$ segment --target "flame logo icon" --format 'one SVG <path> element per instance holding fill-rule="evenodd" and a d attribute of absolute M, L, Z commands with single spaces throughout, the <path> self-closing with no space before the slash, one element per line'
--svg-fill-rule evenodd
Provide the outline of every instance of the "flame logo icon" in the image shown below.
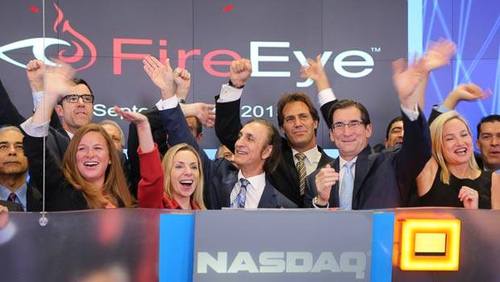
<path fill-rule="evenodd" d="M 74 46 L 75 50 L 73 54 L 69 56 L 66 56 L 66 49 L 60 50 L 58 54 L 58 58 L 63 61 L 70 64 L 74 64 L 80 61 L 84 58 L 84 49 L 78 41 L 82 43 L 87 47 L 89 54 L 89 61 L 84 65 L 80 67 L 76 68 L 76 70 L 83 70 L 88 68 L 94 64 L 96 60 L 97 51 L 93 43 L 86 37 L 74 29 L 69 22 L 70 21 L 64 19 L 64 14 L 62 10 L 54 2 L 54 7 L 57 12 L 57 16 L 53 26 L 53 31 L 57 32 L 58 27 L 62 24 L 62 33 L 67 33 L 71 35 L 78 40 L 71 40 L 71 45 Z"/>
<path fill-rule="evenodd" d="M 53 26 L 53 31 L 57 33 L 59 27 L 63 36 L 67 34 L 74 38 L 69 40 L 71 43 L 62 39 L 47 37 L 39 37 L 26 39 L 14 42 L 0 47 L 0 59 L 22 68 L 26 68 L 26 65 L 13 59 L 5 54 L 7 52 L 19 49 L 27 48 L 31 47 L 35 58 L 43 61 L 48 65 L 54 65 L 56 64 L 46 57 L 45 50 L 52 45 L 60 45 L 70 47 L 75 51 L 71 54 L 67 54 L 70 48 L 60 50 L 58 54 L 58 59 L 69 64 L 72 64 L 75 69 L 79 71 L 86 69 L 93 65 L 95 63 L 97 55 L 97 50 L 94 44 L 86 37 L 73 28 L 68 20 L 64 19 L 64 12 L 54 3 L 53 5 L 57 12 L 56 19 Z M 84 63 L 79 63 L 88 57 L 88 62 Z"/>

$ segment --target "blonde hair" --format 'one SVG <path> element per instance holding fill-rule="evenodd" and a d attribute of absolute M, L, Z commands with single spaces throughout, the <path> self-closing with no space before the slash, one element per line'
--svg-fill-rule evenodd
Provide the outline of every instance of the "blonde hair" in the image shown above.
<path fill-rule="evenodd" d="M 451 120 L 456 119 L 460 121 L 465 125 L 470 136 L 472 136 L 471 130 L 467 122 L 460 114 L 455 111 L 450 111 L 442 114 L 433 121 L 430 126 L 430 131 L 432 143 L 432 155 L 439 165 L 441 170 L 440 176 L 440 180 L 445 184 L 449 184 L 450 174 L 448 167 L 443 154 L 443 129 L 445 124 Z M 468 164 L 469 169 L 474 170 L 480 170 L 475 159 L 474 154 L 471 154 Z"/>
<path fill-rule="evenodd" d="M 191 146 L 185 143 L 181 143 L 169 148 L 162 161 L 162 165 L 164 172 L 164 190 L 169 198 L 173 199 L 173 187 L 171 183 L 171 171 L 173 167 L 173 160 L 176 154 L 181 151 L 188 151 L 192 152 L 195 156 L 197 160 L 198 170 L 198 177 L 197 184 L 193 193 L 191 196 L 191 201 L 195 203 L 201 209 L 206 209 L 203 198 L 203 189 L 204 183 L 203 179 L 204 177 L 201 159 L 197 151 Z"/>
<path fill-rule="evenodd" d="M 62 164 L 64 176 L 69 183 L 76 189 L 82 191 L 87 204 L 90 209 L 103 208 L 110 202 L 117 207 L 121 206 L 130 207 L 133 205 L 133 198 L 129 192 L 118 152 L 113 145 L 112 139 L 100 125 L 92 123 L 82 127 L 77 131 L 69 144 L 64 156 Z M 104 137 L 109 154 L 110 163 L 106 169 L 104 187 L 96 187 L 87 181 L 81 174 L 77 167 L 76 155 L 78 147 L 83 137 L 90 132 L 96 132 Z"/>

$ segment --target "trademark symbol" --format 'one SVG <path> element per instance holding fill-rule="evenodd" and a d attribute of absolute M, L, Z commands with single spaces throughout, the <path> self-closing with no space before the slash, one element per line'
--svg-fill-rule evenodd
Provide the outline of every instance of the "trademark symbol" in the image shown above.
<path fill-rule="evenodd" d="M 378 53 L 381 52 L 381 47 L 371 47 L 371 51 L 374 53 Z"/>

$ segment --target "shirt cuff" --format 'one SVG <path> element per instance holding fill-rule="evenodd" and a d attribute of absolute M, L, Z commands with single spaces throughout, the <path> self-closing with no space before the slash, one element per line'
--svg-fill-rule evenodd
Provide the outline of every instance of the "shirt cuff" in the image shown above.
<path fill-rule="evenodd" d="M 42 102 L 43 97 L 44 93 L 43 91 L 34 91 L 36 92 L 32 92 L 33 101 L 34 109 L 35 111 L 38 107 Z"/>
<path fill-rule="evenodd" d="M 167 99 L 163 99 L 159 100 L 156 104 L 156 106 L 160 111 L 165 110 L 176 108 L 179 103 L 177 96 L 173 96 Z"/>
<path fill-rule="evenodd" d="M 414 109 L 408 109 L 404 108 L 401 104 L 401 109 L 403 113 L 407 116 L 410 121 L 414 121 L 418 119 L 419 115 L 418 105 L 417 107 L 416 105 Z"/>
<path fill-rule="evenodd" d="M 319 100 L 320 107 L 328 103 L 337 99 L 332 89 L 333 88 L 328 88 L 321 90 L 318 94 L 318 102 Z"/>
<path fill-rule="evenodd" d="M 24 132 L 30 136 L 35 137 L 44 137 L 48 135 L 50 121 L 45 122 L 40 124 L 36 124 L 32 122 L 32 117 L 30 117 L 24 122 L 20 125 Z"/>
<path fill-rule="evenodd" d="M 231 86 L 228 85 L 230 84 L 222 84 L 221 89 L 219 97 L 217 101 L 218 103 L 222 103 L 233 102 L 239 100 L 241 97 L 243 89 L 239 89 Z"/>
<path fill-rule="evenodd" d="M 441 113 L 445 113 L 451 110 L 449 109 L 445 106 L 442 104 L 440 105 L 435 105 L 433 108 L 437 111 Z"/>

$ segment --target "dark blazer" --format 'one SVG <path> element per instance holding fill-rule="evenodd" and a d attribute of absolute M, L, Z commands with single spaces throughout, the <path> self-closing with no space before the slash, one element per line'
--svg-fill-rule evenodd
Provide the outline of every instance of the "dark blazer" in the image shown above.
<path fill-rule="evenodd" d="M 299 176 L 294 162 L 292 150 L 286 138 L 281 138 L 281 150 L 282 154 L 277 167 L 268 177 L 269 182 L 284 195 L 300 207 L 303 205 L 303 198 L 300 194 L 300 185 Z M 215 128 L 216 134 L 221 143 L 234 153 L 234 145 L 237 139 L 242 126 L 239 113 L 240 105 L 240 100 L 224 103 L 216 103 L 216 114 Z M 318 167 L 322 167 L 333 160 L 318 146 L 321 156 Z"/>
<path fill-rule="evenodd" d="M 26 198 L 27 196 L 27 210 L 28 212 L 35 211 L 41 211 L 42 209 L 42 195 L 40 191 L 36 188 L 34 186 L 33 182 L 29 181 L 28 184 Z"/>
<path fill-rule="evenodd" d="M 394 151 L 384 151 L 379 153 L 371 154 L 372 149 L 368 145 L 358 156 L 355 168 L 355 175 L 352 206 L 353 209 L 372 209 L 391 208 L 407 206 L 411 195 L 412 184 L 431 156 L 431 145 L 429 129 L 425 117 L 421 111 L 419 117 L 416 121 L 410 121 L 407 116 L 403 113 L 404 132 L 403 145 L 398 149 Z M 305 199 L 305 206 L 312 207 L 312 199 L 317 195 L 317 191 L 315 183 L 315 177 L 319 169 L 308 177 L 308 187 Z M 329 201 L 330 207 L 339 207 L 339 183 L 337 182 L 332 188 Z M 339 157 L 331 164 L 336 171 L 340 171 L 339 164 Z"/>
<path fill-rule="evenodd" d="M 198 152 L 201 158 L 203 165 L 205 186 L 204 184 L 204 189 L 208 191 L 209 202 L 207 206 L 210 209 L 220 209 L 224 207 L 230 207 L 230 193 L 238 179 L 237 177 L 238 169 L 233 166 L 230 162 L 224 159 L 219 159 L 214 161 L 210 160 L 203 150 L 200 148 L 189 130 L 183 114 L 179 106 L 175 107 L 177 108 L 160 111 L 160 115 L 163 122 L 163 125 L 168 134 L 168 143 L 171 145 L 182 143 L 186 143 L 194 147 Z M 266 185 L 258 206 L 260 208 L 295 208 L 298 206 L 290 201 L 266 181 Z"/>

